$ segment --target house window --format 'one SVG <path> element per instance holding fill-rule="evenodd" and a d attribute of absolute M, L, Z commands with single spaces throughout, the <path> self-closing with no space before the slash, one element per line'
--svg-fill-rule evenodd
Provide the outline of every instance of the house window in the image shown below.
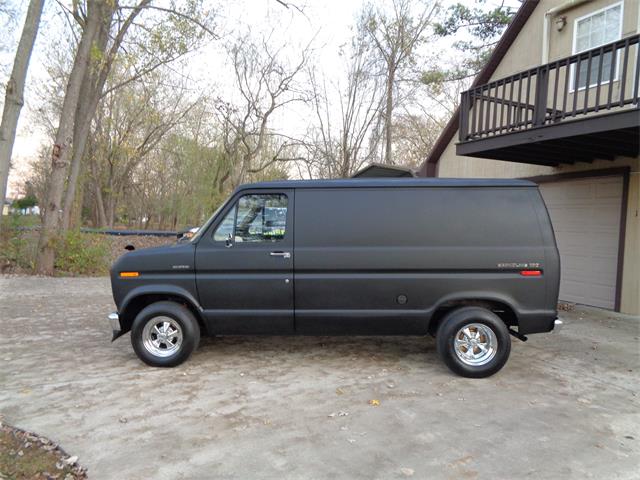
<path fill-rule="evenodd" d="M 622 31 L 623 5 L 621 2 L 596 11 L 588 15 L 576 19 L 574 31 L 573 50 L 574 54 L 593 49 L 620 39 Z M 599 73 L 599 57 L 592 58 L 590 75 L 587 71 L 589 62 L 585 61 L 580 62 L 578 81 L 578 89 L 585 89 L 588 76 L 590 87 L 597 85 Z M 609 79 L 612 59 L 612 52 L 608 52 L 603 57 L 602 66 L 601 83 L 607 83 Z M 571 89 L 575 90 L 575 75 L 576 65 L 572 67 Z M 615 77 L 617 81 L 618 72 L 615 64 Z"/>

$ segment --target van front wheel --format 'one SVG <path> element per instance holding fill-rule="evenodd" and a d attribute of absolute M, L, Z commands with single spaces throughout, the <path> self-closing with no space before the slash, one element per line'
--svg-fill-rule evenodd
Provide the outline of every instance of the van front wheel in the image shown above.
<path fill-rule="evenodd" d="M 440 356 L 446 365 L 454 372 L 464 377 L 477 378 L 489 377 L 499 371 L 505 364 L 510 354 L 511 340 L 507 327 L 499 317 L 488 309 L 471 306 L 453 310 L 442 319 L 436 335 L 437 349 Z"/>
<path fill-rule="evenodd" d="M 145 307 L 135 318 L 131 332 L 131 340 L 134 351 L 140 359 L 149 365 L 159 367 L 174 367 L 184 362 L 197 347 L 200 339 L 200 332 L 198 323 L 192 312 L 184 306 L 170 301 L 160 301 Z"/>

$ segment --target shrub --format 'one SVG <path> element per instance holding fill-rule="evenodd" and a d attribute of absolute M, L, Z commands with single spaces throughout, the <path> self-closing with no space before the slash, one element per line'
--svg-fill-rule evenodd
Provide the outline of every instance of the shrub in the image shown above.
<path fill-rule="evenodd" d="M 58 241 L 55 267 L 58 271 L 78 275 L 102 275 L 108 273 L 110 247 L 108 239 L 101 235 L 82 233 L 76 230 L 68 232 L 66 236 Z"/>
<path fill-rule="evenodd" d="M 37 205 L 38 201 L 36 197 L 32 195 L 29 195 L 24 197 L 13 202 L 12 207 L 19 209 L 25 209 L 33 207 Z"/>
<path fill-rule="evenodd" d="M 37 238 L 33 231 L 18 229 L 22 226 L 23 220 L 23 216 L 13 215 L 4 219 L 0 239 L 0 267 L 3 272 L 8 272 L 16 270 L 32 270 L 35 265 Z"/>

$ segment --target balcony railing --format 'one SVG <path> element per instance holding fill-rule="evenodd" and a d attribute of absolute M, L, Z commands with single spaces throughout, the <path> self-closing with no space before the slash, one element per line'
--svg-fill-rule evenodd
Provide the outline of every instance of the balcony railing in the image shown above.
<path fill-rule="evenodd" d="M 474 87 L 462 94 L 460 115 L 459 140 L 465 142 L 517 132 L 585 117 L 639 106 L 640 62 L 640 35 L 634 35 L 615 42 L 543 65 L 482 85 Z"/>

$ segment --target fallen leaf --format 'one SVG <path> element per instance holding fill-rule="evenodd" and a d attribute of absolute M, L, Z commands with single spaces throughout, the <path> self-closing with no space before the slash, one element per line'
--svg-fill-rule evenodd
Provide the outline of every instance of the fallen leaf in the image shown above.
<path fill-rule="evenodd" d="M 414 471 L 413 469 L 404 467 L 400 469 L 401 473 L 406 476 L 413 476 L 415 472 Z"/>
<path fill-rule="evenodd" d="M 330 418 L 333 418 L 337 416 L 343 417 L 344 416 L 348 416 L 349 414 L 349 413 L 344 411 L 340 411 L 337 413 L 333 412 L 327 416 Z"/>
<path fill-rule="evenodd" d="M 376 399 L 369 400 L 369 405 L 373 406 L 377 406 L 376 407 L 380 405 L 380 401 Z"/>

